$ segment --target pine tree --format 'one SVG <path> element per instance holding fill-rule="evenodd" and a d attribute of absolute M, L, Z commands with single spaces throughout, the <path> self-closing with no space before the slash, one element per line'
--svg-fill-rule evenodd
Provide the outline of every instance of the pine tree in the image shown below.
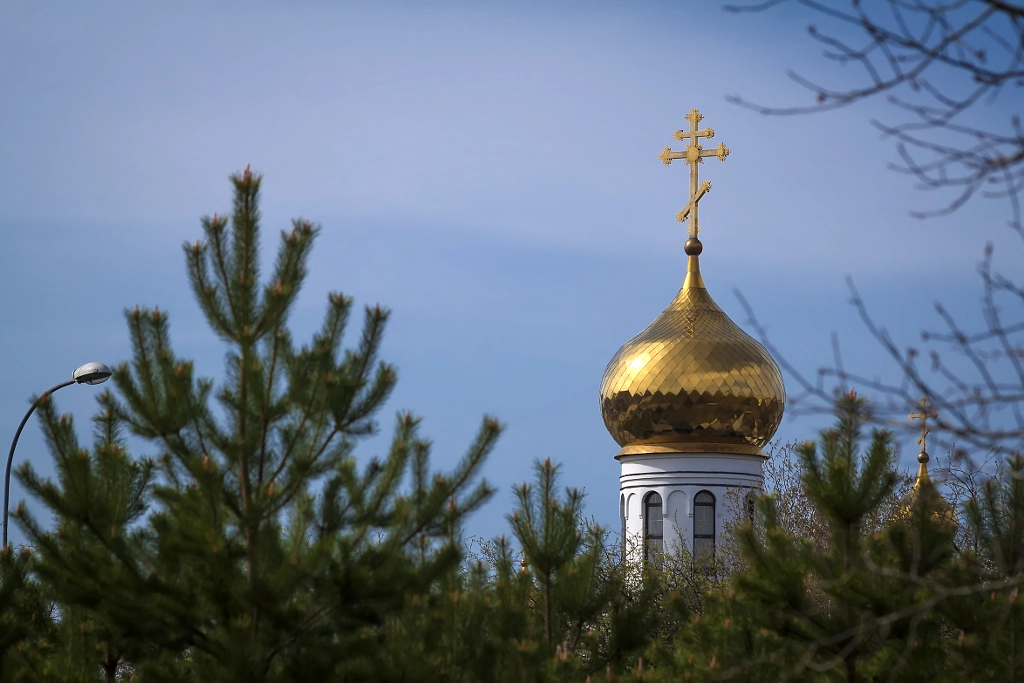
<path fill-rule="evenodd" d="M 549 461 L 535 463 L 535 480 L 512 489 L 518 506 L 509 517 L 515 541 L 503 538 L 482 544 L 480 552 L 425 592 L 409 595 L 404 611 L 381 629 L 373 647 L 382 680 L 493 682 L 552 681 L 582 681 L 589 675 L 614 676 L 635 667 L 654 631 L 653 584 L 635 596 L 624 591 L 624 574 L 606 560 L 610 557 L 603 532 L 581 517 L 582 494 L 574 489 L 558 490 L 558 467 Z"/>
<path fill-rule="evenodd" d="M 20 680 L 24 673 L 36 667 L 54 645 L 55 635 L 58 625 L 52 618 L 47 601 L 41 591 L 41 586 L 30 574 L 30 550 L 26 547 L 17 552 L 10 545 L 0 552 L 0 681 Z"/>
<path fill-rule="evenodd" d="M 866 401 L 852 392 L 836 399 L 836 426 L 821 433 L 821 448 L 813 441 L 799 446 L 801 479 L 807 498 L 825 522 L 824 538 L 806 538 L 783 526 L 771 496 L 760 501 L 762 531 L 747 525 L 739 532 L 745 568 L 722 590 L 708 596 L 706 614 L 691 620 L 680 636 L 665 671 L 690 674 L 699 679 L 742 676 L 757 680 L 870 680 L 877 675 L 904 680 L 928 680 L 946 663 L 938 654 L 949 644 L 942 636 L 944 625 L 938 609 L 950 586 L 954 530 L 934 514 L 935 489 L 927 485 L 886 527 L 878 527 L 878 520 L 893 516 L 882 511 L 900 478 L 891 468 L 891 436 L 875 429 L 866 449 L 861 453 L 862 430 L 869 418 Z"/>
<path fill-rule="evenodd" d="M 628 591 L 631 576 L 626 568 L 610 564 L 609 559 L 614 556 L 606 546 L 606 532 L 597 525 L 582 519 L 582 493 L 573 487 L 558 493 L 559 467 L 548 460 L 535 463 L 535 484 L 524 483 L 515 489 L 518 507 L 508 518 L 523 555 L 523 572 L 530 580 L 531 600 L 535 606 L 532 614 L 539 650 L 564 663 L 572 662 L 576 671 L 585 676 L 603 670 L 616 671 L 633 666 L 648 644 L 655 627 L 654 602 L 659 590 L 653 576 L 642 577 L 640 591 Z"/>
<path fill-rule="evenodd" d="M 967 501 L 964 515 L 978 546 L 977 551 L 968 548 L 956 562 L 956 579 L 950 586 L 951 598 L 939 607 L 951 628 L 951 653 L 973 680 L 1024 681 L 1024 608 L 1019 597 L 1024 579 L 1024 458 L 1018 453 L 1005 461 L 997 474 L 984 482 L 978 495 Z"/>
<path fill-rule="evenodd" d="M 57 481 L 43 480 L 27 465 L 17 473 L 23 484 L 56 518 L 51 530 L 20 507 L 15 516 L 36 550 L 32 567 L 58 607 L 60 624 L 88 635 L 91 648 L 78 671 L 65 678 L 91 680 L 102 670 L 105 679 L 227 681 L 378 680 L 363 646 L 365 639 L 401 609 L 406 595 L 425 592 L 458 564 L 460 553 L 450 532 L 492 492 L 477 476 L 502 427 L 486 417 L 474 442 L 454 470 L 440 475 L 430 469 L 430 444 L 419 436 L 419 420 L 408 414 L 398 414 L 389 453 L 359 468 L 354 455 L 355 444 L 376 432 L 375 417 L 396 384 L 395 368 L 377 359 L 389 312 L 377 307 L 365 308 L 362 333 L 354 349 L 342 350 L 352 298 L 330 293 L 323 325 L 307 345 L 295 347 L 287 322 L 305 278 L 308 257 L 320 228 L 302 219 L 282 234 L 275 264 L 267 280 L 260 281 L 260 177 L 247 170 L 233 177 L 234 207 L 230 220 L 216 215 L 202 220 L 204 239 L 184 247 L 193 292 L 209 326 L 227 347 L 224 382 L 195 377 L 193 363 L 173 353 L 167 312 L 136 308 L 126 313 L 133 358 L 115 368 L 112 390 L 100 395 L 93 447 L 80 445 L 71 417 L 59 415 L 49 400 L 41 410 L 44 432 L 56 465 Z M 26 678 L 45 677 L 66 652 L 38 661 Z M 128 454 L 136 442 L 156 450 L 151 459 Z"/>

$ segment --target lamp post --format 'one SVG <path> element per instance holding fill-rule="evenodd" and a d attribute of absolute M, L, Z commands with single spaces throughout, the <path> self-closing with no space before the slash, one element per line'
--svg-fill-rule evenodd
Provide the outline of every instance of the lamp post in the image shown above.
<path fill-rule="evenodd" d="M 112 373 L 109 367 L 102 363 L 93 362 L 83 365 L 75 370 L 71 379 L 57 385 L 42 394 L 31 406 L 21 421 L 12 442 L 6 467 L 5 482 L 4 486 L 2 544 L 1 548 L 6 548 L 8 544 L 8 515 L 11 471 L 15 450 L 22 431 L 31 415 L 41 402 L 56 391 L 72 384 L 84 384 L 95 385 L 106 381 Z"/>

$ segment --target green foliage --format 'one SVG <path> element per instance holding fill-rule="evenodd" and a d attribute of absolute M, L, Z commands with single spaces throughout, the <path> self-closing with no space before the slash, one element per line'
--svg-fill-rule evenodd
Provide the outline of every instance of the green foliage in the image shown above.
<path fill-rule="evenodd" d="M 777 490 L 759 501 L 756 521 L 746 521 L 747 492 L 737 492 L 714 557 L 693 558 L 680 538 L 675 552 L 646 565 L 582 515 L 582 493 L 559 485 L 559 466 L 538 460 L 533 481 L 515 488 L 510 539 L 477 542 L 475 552 L 461 537 L 464 520 L 493 493 L 477 476 L 503 427 L 488 417 L 457 466 L 442 474 L 431 468 L 431 447 L 412 414 L 398 414 L 386 454 L 358 464 L 355 446 L 377 430 L 377 415 L 396 383 L 395 369 L 377 357 L 389 314 L 379 307 L 365 308 L 355 346 L 343 347 L 353 302 L 341 293 L 328 294 L 323 324 L 306 345 L 295 343 L 287 326 L 319 228 L 301 219 L 282 235 L 270 276 L 260 278 L 259 177 L 247 171 L 232 178 L 235 194 L 232 217 L 203 219 L 204 239 L 184 247 L 192 289 L 210 328 L 226 346 L 224 381 L 196 377 L 192 362 L 174 354 L 167 313 L 137 308 L 126 312 L 132 356 L 113 371 L 113 390 L 99 395 L 91 445 L 81 444 L 73 421 L 45 399 L 38 409 L 56 475 L 51 481 L 22 466 L 17 477 L 54 520 L 43 524 L 20 506 L 13 515 L 29 537 L 31 550 L 0 552 L 0 681 L 374 681 L 795 680 L 1024 680 L 1024 622 L 1018 590 L 1024 579 L 1024 458 L 1016 455 L 966 499 L 958 520 L 929 481 L 910 493 L 895 468 L 891 437 L 882 430 L 863 435 L 871 419 L 865 401 L 852 393 L 837 398 L 835 426 L 766 469 Z"/>
<path fill-rule="evenodd" d="M 1021 585 L 1024 581 L 1024 460 L 1019 453 L 1006 460 L 997 475 L 982 483 L 980 494 L 966 502 L 965 515 L 977 544 L 977 549 L 969 549 L 956 558 L 954 579 L 948 589 L 951 598 L 941 607 L 956 641 L 951 649 L 965 671 L 977 680 L 1024 680 L 1024 613 L 1019 596 Z"/>
<path fill-rule="evenodd" d="M 0 681 L 24 680 L 26 673 L 38 667 L 54 644 L 56 630 L 58 626 L 51 617 L 49 606 L 41 591 L 41 585 L 29 575 L 31 554 L 27 548 L 17 552 L 9 546 L 0 551 Z"/>
<path fill-rule="evenodd" d="M 655 680 L 888 680 L 911 681 L 972 680 L 1022 680 L 1022 634 L 1018 587 L 1024 576 L 1018 525 L 1024 513 L 1024 459 L 1012 457 L 1000 475 L 985 482 L 981 496 L 967 503 L 964 519 L 979 542 L 979 552 L 956 548 L 956 521 L 930 480 L 922 480 L 912 494 L 893 499 L 899 477 L 891 468 L 890 435 L 876 429 L 862 453 L 862 428 L 870 419 L 864 400 L 851 393 L 836 400 L 836 427 L 821 433 L 821 449 L 812 441 L 798 448 L 802 493 L 814 510 L 803 518 L 820 517 L 825 527 L 816 537 L 784 523 L 773 495 L 759 503 L 759 526 L 746 525 L 737 532 L 743 552 L 743 569 L 711 589 L 702 602 L 702 613 L 684 619 L 673 643 L 657 648 Z"/>
<path fill-rule="evenodd" d="M 411 594 L 401 615 L 385 625 L 372 649 L 376 660 L 373 668 L 383 680 L 512 681 L 578 681 L 596 673 L 617 672 L 634 667 L 647 644 L 652 627 L 653 582 L 637 594 L 628 593 L 624 584 L 625 575 L 606 563 L 604 532 L 580 518 L 581 493 L 573 489 L 557 490 L 558 467 L 547 461 L 536 464 L 535 481 L 513 489 L 519 507 L 508 517 L 522 553 L 518 554 L 504 538 L 484 545 L 481 559 L 451 571 L 428 591 Z"/>
<path fill-rule="evenodd" d="M 787 636 L 792 642 L 814 644 L 813 655 L 805 662 L 810 668 L 828 667 L 841 660 L 848 670 L 856 670 L 857 659 L 878 648 L 877 634 L 870 625 L 875 615 L 891 612 L 886 595 L 870 590 L 879 578 L 873 570 L 872 555 L 878 555 L 873 539 L 864 535 L 865 525 L 897 483 L 897 477 L 889 468 L 890 436 L 876 430 L 864 456 L 858 453 L 867 402 L 851 393 L 838 400 L 836 427 L 821 433 L 821 454 L 813 441 L 799 448 L 804 489 L 826 521 L 829 542 L 825 552 L 821 552 L 806 539 L 792 537 L 779 523 L 770 499 L 764 507 L 765 544 L 758 543 L 749 529 L 741 539 L 750 560 L 750 572 L 738 578 L 737 586 L 752 603 L 752 609 L 764 627 Z"/>
<path fill-rule="evenodd" d="M 247 171 L 232 178 L 236 196 L 232 218 L 204 218 L 205 239 L 184 247 L 193 290 L 210 327 L 227 345 L 225 382 L 195 378 L 192 363 L 173 354 L 167 313 L 136 309 L 127 313 L 133 358 L 113 372 L 115 391 L 102 394 L 92 449 L 79 445 L 71 418 L 57 415 L 50 401 L 41 406 L 44 433 L 56 461 L 57 481 L 42 480 L 27 465 L 17 473 L 26 488 L 56 516 L 51 530 L 20 509 L 16 515 L 36 550 L 33 569 L 59 607 L 59 624 L 76 624 L 98 644 L 88 667 L 112 679 L 125 661 L 139 680 L 306 680 L 319 677 L 376 678 L 353 661 L 367 634 L 401 609 L 405 595 L 425 591 L 458 564 L 459 552 L 449 533 L 491 494 L 485 483 L 473 484 L 502 427 L 487 417 L 476 439 L 454 471 L 441 475 L 430 470 L 430 445 L 418 435 L 418 419 L 399 414 L 389 453 L 359 469 L 352 454 L 356 441 L 375 432 L 374 416 L 395 386 L 395 370 L 377 357 L 388 314 L 378 307 L 365 309 L 362 333 L 354 349 L 341 348 L 353 300 L 340 294 L 329 294 L 324 324 L 308 345 L 296 347 L 286 323 L 305 276 L 307 258 L 319 228 L 299 219 L 281 237 L 277 261 L 266 283 L 260 281 L 258 193 L 261 179 Z M 158 449 L 154 459 L 128 457 L 124 432 Z"/>

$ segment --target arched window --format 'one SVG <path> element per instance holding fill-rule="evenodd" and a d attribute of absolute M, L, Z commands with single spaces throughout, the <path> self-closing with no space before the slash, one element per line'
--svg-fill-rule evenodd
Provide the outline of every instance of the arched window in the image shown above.
<path fill-rule="evenodd" d="M 624 494 L 620 494 L 620 511 L 621 533 L 620 540 L 621 548 L 622 560 L 624 563 L 626 559 L 627 543 L 627 530 L 626 507 L 626 500 Z"/>
<path fill-rule="evenodd" d="M 663 540 L 663 508 L 661 496 L 655 492 L 651 492 L 644 498 L 644 525 L 645 547 L 645 561 L 656 561 L 664 551 Z"/>
<path fill-rule="evenodd" d="M 715 498 L 709 491 L 700 491 L 694 498 L 693 508 L 694 514 L 694 558 L 698 560 L 714 557 L 715 541 Z"/>

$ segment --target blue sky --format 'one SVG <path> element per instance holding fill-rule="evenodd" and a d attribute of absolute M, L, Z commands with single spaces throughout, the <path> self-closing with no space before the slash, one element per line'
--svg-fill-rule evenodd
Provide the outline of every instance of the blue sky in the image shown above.
<path fill-rule="evenodd" d="M 9 365 L 0 405 L 0 434 L 12 435 L 29 399 L 91 359 L 115 364 L 129 353 L 122 311 L 137 304 L 169 310 L 176 349 L 208 376 L 221 376 L 223 347 L 206 328 L 188 290 L 180 244 L 200 237 L 199 216 L 230 209 L 229 174 L 250 165 L 264 175 L 264 235 L 273 238 L 299 215 L 324 225 L 292 325 L 300 339 L 319 325 L 327 291 L 338 290 L 394 310 L 384 355 L 399 367 L 400 386 L 382 418 L 386 435 L 393 412 L 408 408 L 423 416 L 438 466 L 450 465 L 463 452 L 485 412 L 509 425 L 485 472 L 500 492 L 468 529 L 488 537 L 504 532 L 510 486 L 530 476 L 530 462 L 547 456 L 563 463 L 565 483 L 587 489 L 587 512 L 615 528 L 618 448 L 602 427 L 597 397 L 602 370 L 618 346 L 648 324 L 673 296 L 684 274 L 683 229 L 673 218 L 686 201 L 686 166 L 663 167 L 656 156 L 691 107 L 698 107 L 733 155 L 701 169 L 715 188 L 701 204 L 704 279 L 717 302 L 741 325 L 746 318 L 732 290 L 743 291 L 781 351 L 806 372 L 831 360 L 830 333 L 839 333 L 848 365 L 884 377 L 890 372 L 847 303 L 844 277 L 851 274 L 877 317 L 901 343 L 916 343 L 920 329 L 934 321 L 933 298 L 971 319 L 981 292 L 974 270 L 986 240 L 1009 244 L 1006 205 L 976 201 L 949 218 L 917 221 L 907 212 L 944 201 L 914 191 L 912 181 L 885 168 L 895 151 L 868 122 L 887 113 L 880 102 L 814 117 L 766 118 L 725 102 L 726 94 L 773 104 L 805 103 L 811 96 L 786 80 L 785 69 L 835 79 L 804 32 L 808 19 L 792 11 L 740 17 L 696 3 L 347 3 L 311 2 L 43 4 L 11 1 L 0 8 L 0 351 Z M 73 411 L 85 431 L 95 390 L 76 386 L 59 393 L 60 408 Z M 17 454 L 46 472 L 49 459 L 33 421 Z M 812 437 L 820 422 L 788 417 L 778 435 L 783 440 Z M 1010 104 L 996 101 L 982 115 L 1005 118 Z M 364 456 L 383 449 L 381 441 L 366 445 Z"/>

